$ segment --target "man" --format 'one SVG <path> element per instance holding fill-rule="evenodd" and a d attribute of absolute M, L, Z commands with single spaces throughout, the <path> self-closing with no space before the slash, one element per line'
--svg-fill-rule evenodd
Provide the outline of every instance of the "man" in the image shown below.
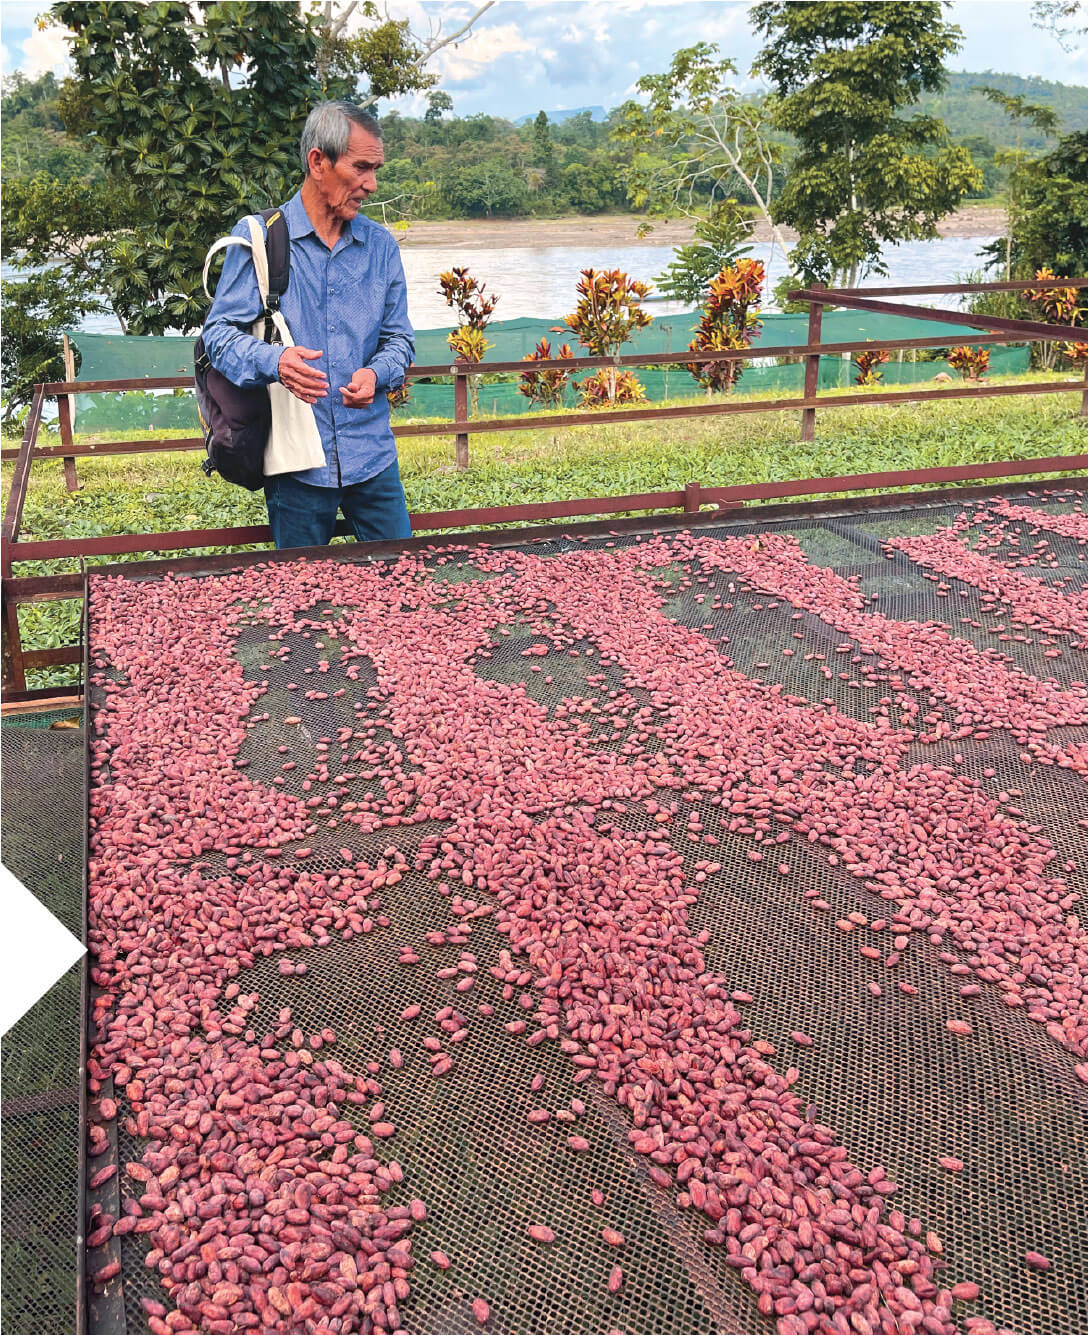
<path fill-rule="evenodd" d="M 277 549 L 329 543 L 340 508 L 360 541 L 407 538 L 411 531 L 389 418 L 387 392 L 401 385 L 414 353 L 413 333 L 407 314 L 406 285 L 398 247 L 385 229 L 360 215 L 360 206 L 376 188 L 376 172 L 384 160 L 380 129 L 376 120 L 348 102 L 325 102 L 311 111 L 301 135 L 300 154 L 306 175 L 301 188 L 283 207 L 290 239 L 290 278 L 280 306 L 296 345 L 290 348 L 266 343 L 248 333 L 262 307 L 250 254 L 244 247 L 230 246 L 203 333 L 211 365 L 236 385 L 249 388 L 278 380 L 296 397 L 312 405 L 326 459 L 321 467 L 266 478 L 265 492 L 270 524 Z M 249 237 L 244 219 L 233 234 Z"/>

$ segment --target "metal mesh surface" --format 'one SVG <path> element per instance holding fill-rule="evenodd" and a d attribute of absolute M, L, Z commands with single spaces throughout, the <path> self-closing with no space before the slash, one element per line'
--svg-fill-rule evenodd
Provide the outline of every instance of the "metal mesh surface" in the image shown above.
<path fill-rule="evenodd" d="M 2 1125 L 3 1149 L 2 1246 L 2 1301 L 5 1330 L 24 1335 L 75 1330 L 79 1219 L 78 1153 L 79 1149 L 80 967 L 77 962 L 3 1037 L 2 1045 Z M 3 807 L 3 863 L 75 936 L 82 937 L 82 890 L 84 751 L 82 728 L 55 731 L 40 727 L 11 728 L 3 727 L 4 802 Z"/>
<path fill-rule="evenodd" d="M 628 1149 L 628 1115 L 592 1081 L 574 1083 L 575 1067 L 554 1041 L 530 1048 L 503 1023 L 532 1016 L 530 986 L 508 996 L 487 970 L 506 943 L 489 918 L 458 924 L 436 883 L 412 867 L 421 841 L 443 829 L 437 822 L 363 833 L 323 811 L 305 868 L 338 870 L 342 846 L 373 862 L 392 844 L 406 860 L 401 881 L 380 891 L 372 932 L 287 954 L 307 964 L 305 976 L 283 977 L 277 953 L 237 979 L 243 991 L 261 994 L 252 1029 L 271 1030 L 285 1005 L 305 1035 L 336 1029 L 335 1056 L 351 1071 L 377 1060 L 386 1116 L 399 1130 L 382 1148 L 405 1172 L 384 1203 L 425 1199 L 428 1218 L 412 1229 L 417 1263 L 400 1321 L 414 1335 L 475 1331 L 471 1299 L 485 1293 L 493 1307 L 489 1330 L 540 1334 L 770 1331 L 753 1294 L 702 1235 L 708 1220 L 647 1179 L 647 1160 Z M 920 933 L 893 972 L 857 954 L 863 940 L 887 950 L 886 906 L 814 846 L 794 838 L 782 846 L 792 873 L 784 880 L 773 856 L 754 864 L 751 841 L 725 827 L 721 808 L 695 793 L 682 807 L 714 841 L 711 854 L 679 818 L 665 830 L 690 879 L 709 855 L 721 866 L 702 880 L 689 927 L 707 932 L 706 966 L 755 999 L 742 1008 L 751 1035 L 770 1045 L 769 1061 L 799 1068 L 798 1090 L 864 1169 L 879 1163 L 898 1186 L 891 1205 L 941 1235 L 946 1265 L 939 1282 L 978 1281 L 983 1297 L 955 1310 L 1025 1335 L 1082 1335 L 1088 1328 L 1088 1135 L 1088 1091 L 1073 1073 L 1073 1056 L 990 988 L 965 1003 L 958 977 Z M 978 589 L 951 579 L 944 597 L 918 564 L 882 548 L 888 537 L 931 532 L 952 522 L 960 507 L 932 506 L 760 523 L 753 513 L 699 532 L 715 538 L 780 531 L 796 537 L 811 562 L 858 579 L 885 617 L 937 622 L 981 648 L 999 648 L 1021 670 L 1066 686 L 1085 677 L 1083 652 L 1047 658 L 1039 635 L 996 641 Z M 317 741 L 359 721 L 376 676 L 364 659 L 356 681 L 345 682 L 334 644 L 291 632 L 272 646 L 292 648 L 287 663 L 269 656 L 268 626 L 244 628 L 236 644 L 240 661 L 269 685 L 240 757 L 254 780 L 311 798 L 323 788 L 301 786 L 314 767 Z M 707 585 L 674 580 L 664 611 L 721 644 L 738 670 L 862 720 L 885 688 L 826 675 L 845 636 L 820 618 L 735 583 L 728 608 L 712 610 Z M 918 757 L 953 767 L 1046 832 L 1070 870 L 1069 888 L 1084 894 L 1084 784 L 1071 771 L 1022 763 L 1017 743 L 997 729 L 989 737 L 916 746 Z M 589 642 L 527 660 L 525 646 L 541 642 L 528 623 L 495 638 L 477 672 L 499 682 L 518 682 L 550 711 L 573 697 L 604 706 L 611 691 L 628 689 L 636 708 L 650 698 L 592 655 Z M 165 1298 L 138 1235 L 121 1246 L 128 1329 L 143 1329 L 140 1297 Z M 1049 531 L 1036 574 L 1083 590 L 1085 547 Z M 481 577 L 470 552 L 428 558 L 431 576 L 457 584 Z M 435 969 L 455 965 L 466 948 L 480 961 L 475 986 L 463 995 Z M 420 1041 L 437 1034 L 457 1057 L 453 1073 L 435 1080 Z M 1042 514 L 1071 512 L 1076 495 L 1016 497 Z M 630 803 L 622 819 L 630 829 L 662 831 L 644 803 Z M 447 1005 L 468 1032 L 454 1047 L 432 1017 Z M 382 790 L 377 767 L 347 784 L 354 799 Z M 945 1029 L 947 1016 L 968 1013 L 975 1031 L 969 1046 Z M 288 682 L 314 684 L 323 658 L 325 700 L 305 700 Z M 559 537 L 531 545 L 543 557 L 583 546 Z M 1041 1275 L 1023 1267 L 1025 1250 L 1044 1252 L 1053 1268 Z M 529 1223 L 549 1224 L 557 1240 L 546 1247 L 526 1237 Z M 144 1145 L 123 1132 L 119 1161 L 140 1160 Z M 583 544 L 623 547 L 641 539 L 610 534 Z M 605 1279 L 618 1261 L 625 1276 L 621 1293 L 609 1293 Z M 600 1238 L 606 1224 L 627 1238 L 618 1252 Z M 458 936 L 440 947 L 421 943 L 435 928 Z M 425 1259 L 437 1247 L 454 1262 L 444 1273 Z M 566 1149 L 572 1130 L 590 1140 L 588 1154 Z M 546 1126 L 525 1121 L 534 1107 L 553 1111 Z M 422 959 L 407 967 L 398 956 L 410 942 Z M 941 1155 L 962 1159 L 962 1173 L 939 1167 Z M 862 920 L 849 935 L 835 925 L 852 913 Z M 223 860 L 207 854 L 206 875 L 223 873 Z M 802 1051 L 789 1036 L 800 1029 L 815 1041 Z M 1072 728 L 1051 733 L 1051 741 L 1083 739 Z M 391 1047 L 404 1053 L 403 1070 L 388 1066 Z M 335 619 L 340 609 L 327 605 L 307 614 Z M 1039 541 L 1026 522 L 1007 531 Z M 415 1020 L 399 1018 L 413 1002 L 423 1009 Z M 365 1131 L 363 1110 L 342 1111 Z M 572 1098 L 587 1106 L 564 1121 Z M 730 576 L 709 572 L 719 590 Z M 919 695 L 922 712 L 941 707 Z"/>

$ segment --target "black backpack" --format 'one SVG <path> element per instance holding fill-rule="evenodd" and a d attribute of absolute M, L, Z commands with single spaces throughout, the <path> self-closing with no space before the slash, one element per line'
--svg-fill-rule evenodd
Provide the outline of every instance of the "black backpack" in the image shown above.
<path fill-rule="evenodd" d="M 226 481 L 257 492 L 264 484 L 263 459 L 271 427 L 271 406 L 267 387 L 239 388 L 211 366 L 202 336 L 196 340 L 194 351 L 194 378 L 197 407 L 207 454 L 201 466 L 207 476 L 217 470 Z M 288 286 L 290 267 L 290 240 L 283 209 L 263 209 L 259 216 L 265 220 L 269 283 L 268 300 L 261 314 L 266 320 L 266 340 L 273 343 L 280 341 L 270 317 L 279 307 L 281 298 Z"/>

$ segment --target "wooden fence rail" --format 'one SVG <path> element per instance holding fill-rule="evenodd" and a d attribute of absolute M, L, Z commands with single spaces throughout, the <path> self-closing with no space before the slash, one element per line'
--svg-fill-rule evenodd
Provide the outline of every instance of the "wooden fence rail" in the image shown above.
<path fill-rule="evenodd" d="M 802 396 L 754 400 L 725 398 L 712 402 L 598 412 L 538 413 L 508 418 L 472 418 L 469 413 L 469 378 L 486 373 L 525 371 L 525 360 L 410 367 L 410 379 L 453 376 L 455 410 L 453 420 L 395 427 L 396 437 L 454 436 L 457 467 L 467 468 L 471 434 L 688 418 L 798 409 L 803 441 L 815 438 L 817 411 L 857 406 L 1075 392 L 1081 395 L 1081 414 L 1088 417 L 1088 365 L 1082 379 L 1009 385 L 964 384 L 942 389 L 818 395 L 819 357 L 877 348 L 947 347 L 949 337 L 833 342 L 820 341 L 824 305 L 976 327 L 988 343 L 1084 341 L 1084 328 L 919 307 L 880 300 L 892 296 L 1035 290 L 1045 286 L 1085 288 L 1088 278 L 1005 283 L 844 289 L 806 288 L 788 294 L 810 305 L 806 343 L 699 353 L 686 352 L 544 360 L 530 363 L 534 371 L 717 363 L 775 356 L 797 357 L 805 364 Z M 81 597 L 80 575 L 15 576 L 15 564 L 50 559 L 169 552 L 270 542 L 268 525 L 21 542 L 19 533 L 32 464 L 37 459 L 61 457 L 69 490 L 77 487 L 75 458 L 204 448 L 200 437 L 148 441 L 122 440 L 89 443 L 76 441 L 72 427 L 72 394 L 189 387 L 186 377 L 149 377 L 124 380 L 55 382 L 37 386 L 20 447 L 2 452 L 16 463 L 3 517 L 0 573 L 3 597 L 3 685 L 7 692 L 27 696 L 26 671 L 81 661 L 78 644 L 41 650 L 23 649 L 17 607 L 31 603 Z M 720 506 L 840 492 L 1014 477 L 1034 473 L 1079 471 L 1088 467 L 1088 453 L 991 464 L 972 464 L 719 488 L 692 482 L 680 491 L 479 508 L 412 516 L 413 532 L 670 509 L 693 514 L 705 505 Z M 45 398 L 57 399 L 61 445 L 43 447 L 37 444 Z M 336 532 L 349 531 L 342 521 Z"/>

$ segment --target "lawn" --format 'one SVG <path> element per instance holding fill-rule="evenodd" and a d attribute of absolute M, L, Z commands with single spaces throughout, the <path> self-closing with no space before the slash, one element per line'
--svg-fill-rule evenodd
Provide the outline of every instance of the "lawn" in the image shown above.
<path fill-rule="evenodd" d="M 800 443 L 797 411 L 633 424 L 610 422 L 606 412 L 594 425 L 555 431 L 529 430 L 470 437 L 470 468 L 460 473 L 452 468 L 453 438 L 405 439 L 400 446 L 401 469 L 410 509 L 416 512 L 679 489 L 692 480 L 711 486 L 1078 453 L 1085 450 L 1088 418 L 1079 417 L 1077 394 L 899 404 L 829 410 L 819 416 L 815 442 Z M 20 534 L 26 539 L 217 527 L 264 521 L 263 497 L 203 476 L 198 451 L 78 460 L 81 490 L 67 493 L 59 460 L 35 464 Z M 76 604 L 43 603 L 20 609 L 25 646 L 35 648 L 73 642 L 79 633 Z M 19 564 L 16 575 L 78 568 L 77 562 Z M 34 685 L 69 679 L 62 669 L 36 673 Z M 13 468 L 3 469 L 5 495 Z M 41 444 L 57 442 L 43 433 Z"/>

